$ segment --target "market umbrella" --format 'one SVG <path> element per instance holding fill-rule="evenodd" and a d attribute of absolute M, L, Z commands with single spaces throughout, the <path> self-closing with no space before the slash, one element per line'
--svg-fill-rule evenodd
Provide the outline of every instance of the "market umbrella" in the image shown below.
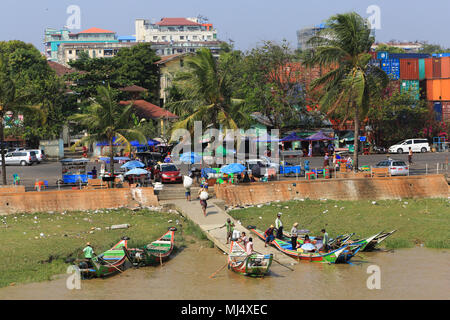
<path fill-rule="evenodd" d="M 304 139 L 304 140 L 308 141 L 312 141 L 329 140 L 335 140 L 335 138 L 332 138 L 326 135 L 321 131 L 320 131 L 316 133 Z"/>
<path fill-rule="evenodd" d="M 202 160 L 202 156 L 194 152 L 186 152 L 188 153 L 183 153 L 180 157 L 180 161 L 184 163 L 192 164 L 195 163 L 200 163 Z"/>
<path fill-rule="evenodd" d="M 126 162 L 123 166 L 122 164 L 121 168 L 129 169 L 140 168 L 146 167 L 145 166 L 145 164 L 141 162 L 136 160 Z"/>
<path fill-rule="evenodd" d="M 280 142 L 284 142 L 301 141 L 306 139 L 299 137 L 295 132 L 293 133 L 292 133 L 285 137 L 279 140 Z"/>
<path fill-rule="evenodd" d="M 147 141 L 147 142 L 149 146 L 154 146 L 162 143 L 156 140 L 150 139 Z"/>
<path fill-rule="evenodd" d="M 139 175 L 148 174 L 148 171 L 144 169 L 136 168 L 133 169 L 125 173 L 124 176 L 131 175 Z"/>
<path fill-rule="evenodd" d="M 246 168 L 244 165 L 237 163 L 232 163 L 221 168 L 220 171 L 221 173 L 230 174 L 240 173 L 247 169 Z"/>

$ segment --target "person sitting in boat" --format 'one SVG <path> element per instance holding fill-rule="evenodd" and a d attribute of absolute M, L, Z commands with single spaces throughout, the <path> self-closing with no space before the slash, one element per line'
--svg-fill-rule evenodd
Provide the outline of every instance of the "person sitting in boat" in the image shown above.
<path fill-rule="evenodd" d="M 274 225 L 272 225 L 265 231 L 264 236 L 265 234 L 265 247 L 267 247 L 267 243 L 273 241 L 275 238 L 273 233 L 274 231 Z"/>
<path fill-rule="evenodd" d="M 245 232 L 242 232 L 241 236 L 237 242 L 241 243 L 245 246 L 243 247 L 246 247 L 248 242 L 249 242 L 249 239 L 247 237 Z"/>
<path fill-rule="evenodd" d="M 87 242 L 86 246 L 83 250 L 84 256 L 85 259 L 88 264 L 89 267 L 93 266 L 92 265 L 92 259 L 94 255 L 94 251 L 92 247 L 91 246 L 90 242 Z"/>

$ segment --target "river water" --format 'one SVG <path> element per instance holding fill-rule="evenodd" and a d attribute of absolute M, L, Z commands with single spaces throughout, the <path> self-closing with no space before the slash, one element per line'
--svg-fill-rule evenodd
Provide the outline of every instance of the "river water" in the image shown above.
<path fill-rule="evenodd" d="M 304 262 L 291 266 L 294 272 L 274 262 L 269 275 L 262 279 L 254 279 L 236 274 L 225 267 L 212 278 L 208 277 L 226 264 L 226 256 L 216 249 L 191 246 L 180 251 L 161 266 L 130 269 L 107 279 L 82 280 L 81 289 L 68 290 L 66 286 L 67 275 L 62 275 L 51 281 L 14 286 L 0 289 L 0 299 L 152 299 L 185 299 L 206 300 L 217 299 L 221 300 L 248 299 L 264 300 L 283 299 L 293 300 L 302 299 L 450 299 L 450 250 L 418 248 L 401 249 L 390 252 L 381 252 L 363 253 L 352 259 L 352 265 L 332 265 Z M 372 275 L 367 273 L 367 268 L 371 265 L 377 265 L 380 269 L 381 289 L 367 289 L 367 279 Z"/>

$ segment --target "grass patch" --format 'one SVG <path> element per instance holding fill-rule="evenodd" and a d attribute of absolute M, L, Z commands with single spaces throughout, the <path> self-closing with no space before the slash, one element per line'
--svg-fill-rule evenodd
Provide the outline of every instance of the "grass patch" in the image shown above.
<path fill-rule="evenodd" d="M 102 210 L 86 212 L 45 213 L 33 214 L 19 214 L 0 217 L 0 243 L 4 244 L 0 248 L 0 288 L 15 283 L 20 283 L 50 280 L 53 275 L 65 273 L 68 266 L 67 258 L 82 258 L 82 251 L 87 241 L 91 242 L 96 254 L 106 251 L 119 241 L 122 236 L 129 236 L 128 247 L 141 247 L 155 240 L 167 231 L 169 226 L 176 226 L 176 219 L 182 222 L 183 228 L 178 227 L 175 240 L 176 250 L 184 247 L 188 241 L 198 242 L 203 240 L 207 237 L 198 232 L 194 226 L 177 214 L 151 211 L 147 210 L 134 211 L 124 209 Z M 126 223 L 131 225 L 129 229 L 105 230 L 108 226 Z"/>
<path fill-rule="evenodd" d="M 294 222 L 299 222 L 299 229 L 309 229 L 313 235 L 319 235 L 322 228 L 326 229 L 331 237 L 346 233 L 353 232 L 357 233 L 353 238 L 362 238 L 384 231 L 398 230 L 383 243 L 388 248 L 408 248 L 418 244 L 423 244 L 431 248 L 450 248 L 450 201 L 446 199 L 411 199 L 374 201 L 364 200 L 355 201 L 309 200 L 302 201 L 276 202 L 260 207 L 254 207 L 228 211 L 234 218 L 240 220 L 244 226 L 253 225 L 265 230 L 271 224 L 275 224 L 276 214 L 282 212 L 282 219 L 284 226 L 284 230 L 289 232 Z"/>

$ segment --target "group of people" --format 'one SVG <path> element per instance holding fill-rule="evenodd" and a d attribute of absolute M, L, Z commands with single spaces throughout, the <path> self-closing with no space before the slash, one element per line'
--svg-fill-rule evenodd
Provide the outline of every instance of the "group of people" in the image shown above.
<path fill-rule="evenodd" d="M 281 240 L 285 239 L 283 232 L 283 224 L 281 220 L 281 213 L 278 213 L 275 222 L 275 226 L 270 224 L 270 227 L 266 230 L 264 234 L 265 238 L 265 247 L 276 238 Z M 290 237 L 292 246 L 292 250 L 297 250 L 301 249 L 301 246 L 307 243 L 315 244 L 318 242 L 310 240 L 309 236 L 306 234 L 302 245 L 297 242 L 300 232 L 298 229 L 298 222 L 295 222 L 292 227 L 290 233 Z M 322 248 L 318 248 L 326 252 L 329 250 L 329 244 L 328 246 L 329 238 L 328 234 L 324 228 L 321 231 L 323 235 L 322 238 Z M 276 229 L 276 237 L 274 233 Z"/>
<path fill-rule="evenodd" d="M 233 221 L 232 222 L 230 218 L 228 218 L 226 222 L 222 227 L 226 227 L 227 237 L 227 245 L 228 243 L 229 245 L 230 241 L 235 241 L 242 244 L 244 247 L 247 254 L 247 255 L 251 255 L 253 252 L 253 241 L 252 237 L 247 237 L 246 232 L 239 232 L 239 231 L 235 229 L 235 225 Z"/>

